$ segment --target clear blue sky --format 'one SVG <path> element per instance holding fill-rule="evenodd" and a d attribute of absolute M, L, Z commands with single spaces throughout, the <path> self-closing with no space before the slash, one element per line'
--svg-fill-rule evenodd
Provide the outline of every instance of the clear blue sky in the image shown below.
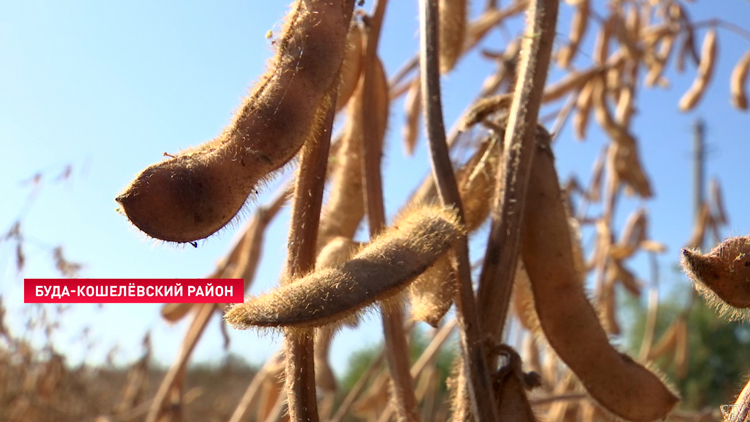
<path fill-rule="evenodd" d="M 42 169 L 52 176 L 70 162 L 75 167 L 71 182 L 59 185 L 47 183 L 23 221 L 25 234 L 49 245 L 63 245 L 69 259 L 85 262 L 84 277 L 202 277 L 209 273 L 231 244 L 239 228 L 230 229 L 200 245 L 199 249 L 170 247 L 148 241 L 115 212 L 114 196 L 144 167 L 162 159 L 162 152 L 175 152 L 211 138 L 221 130 L 273 52 L 266 31 L 277 30 L 288 5 L 283 1 L 174 2 L 102 2 L 90 1 L 45 2 L 33 1 L 0 3 L 0 140 L 4 159 L 0 171 L 0 230 L 5 230 L 20 213 L 30 190 L 18 183 Z M 707 174 L 721 178 L 731 225 L 725 234 L 744 234 L 750 230 L 750 199 L 747 194 L 750 118 L 729 106 L 729 75 L 738 58 L 750 48 L 750 41 L 720 29 L 719 38 L 720 61 L 709 91 L 694 113 L 678 113 L 677 102 L 692 81 L 696 70 L 691 65 L 684 74 L 667 73 L 671 89 L 641 89 L 634 129 L 640 141 L 643 162 L 657 196 L 648 202 L 652 237 L 670 246 L 660 260 L 665 275 L 689 235 L 692 224 L 691 171 L 691 124 L 698 115 L 707 121 L 710 153 Z M 86 355 L 89 362 L 100 362 L 110 346 L 121 344 L 117 362 L 126 363 L 139 354 L 139 340 L 147 329 L 154 333 L 156 358 L 171 363 L 186 327 L 184 323 L 171 328 L 161 321 L 155 305 L 78 305 L 65 314 L 55 342 L 75 364 L 84 357 L 85 344 L 75 339 L 87 325 L 96 346 Z M 401 101 L 392 104 L 384 184 L 388 193 L 386 209 L 390 216 L 429 169 L 423 138 L 413 158 L 404 157 L 400 136 L 403 116 Z M 390 74 L 418 50 L 416 1 L 390 1 L 380 51 Z M 451 124 L 495 66 L 474 53 L 460 62 L 456 71 L 444 80 L 445 119 Z M 555 145 L 561 178 L 574 173 L 586 183 L 594 158 L 608 140 L 592 124 L 586 143 L 575 142 L 567 125 Z M 285 254 L 288 214 L 283 212 L 267 233 L 267 241 L 253 293 L 273 287 Z M 18 333 L 23 327 L 22 281 L 13 270 L 13 251 L 0 244 L 0 293 L 9 309 L 8 323 Z M 738 24 L 750 23 L 750 3 L 728 1 L 690 3 L 693 20 L 717 16 Z M 232 332 L 232 350 L 253 362 L 264 361 L 276 348 L 279 338 L 247 332 Z M 373 317 L 363 330 L 344 332 L 333 345 L 334 364 L 340 371 L 350 350 L 380 340 L 379 319 Z M 57 276 L 45 251 L 29 243 L 26 277 Z M 197 361 L 218 360 L 223 354 L 216 320 L 194 354 Z M 620 225 L 641 200 L 623 200 L 617 216 Z M 572 8 L 563 4 L 558 32 L 566 35 Z M 495 30 L 487 47 L 503 49 L 506 41 L 503 31 Z M 643 278 L 648 277 L 643 255 L 631 262 Z M 579 54 L 576 65 L 583 68 L 592 63 L 587 54 Z M 509 33 L 518 34 L 522 20 L 516 18 L 508 27 Z M 590 30 L 584 50 L 589 52 L 594 33 Z M 475 0 L 473 17 L 483 3 Z M 553 70 L 549 79 L 556 80 L 561 74 Z M 258 199 L 263 203 L 272 188 Z"/>

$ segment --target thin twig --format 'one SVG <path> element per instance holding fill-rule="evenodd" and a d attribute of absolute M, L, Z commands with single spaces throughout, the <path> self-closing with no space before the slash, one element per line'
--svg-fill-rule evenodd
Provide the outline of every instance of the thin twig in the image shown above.
<path fill-rule="evenodd" d="M 159 387 L 146 417 L 146 422 L 155 422 L 159 420 L 165 410 L 169 398 L 169 394 L 175 382 L 179 380 L 179 374 L 184 371 L 190 356 L 213 314 L 214 309 L 216 308 L 216 304 L 203 304 L 199 308 L 183 341 L 177 360 L 173 363 Z"/>
<path fill-rule="evenodd" d="M 362 110 L 364 129 L 363 150 L 364 172 L 369 229 L 371 239 L 385 227 L 385 211 L 383 203 L 381 164 L 382 148 L 377 138 L 377 121 L 371 117 L 375 114 L 374 87 L 375 67 L 371 65 L 365 67 L 363 86 L 365 92 Z M 382 306 L 381 310 L 387 359 L 393 385 L 391 395 L 400 420 L 415 421 L 419 419 L 416 400 L 409 371 L 408 351 L 403 326 L 403 317 L 401 308 L 397 306 Z M 375 63 L 381 27 L 388 0 L 376 0 L 373 14 L 370 18 L 364 63 Z"/>
<path fill-rule="evenodd" d="M 529 399 L 529 403 L 532 405 L 543 405 L 550 404 L 563 401 L 579 401 L 588 398 L 588 395 L 584 393 L 565 393 L 551 396 Z"/>
<path fill-rule="evenodd" d="M 500 345 L 518 258 L 520 233 L 528 182 L 535 149 L 536 125 L 545 84 L 555 34 L 558 0 L 536 0 L 531 2 L 528 12 L 528 24 L 523 40 L 517 80 L 505 134 L 503 164 L 499 169 L 496 199 L 492 215 L 492 222 L 484 264 L 481 272 L 478 299 L 480 314 L 486 330 L 493 342 Z M 497 357 L 490 357 L 492 368 Z"/>
<path fill-rule="evenodd" d="M 393 75 L 389 80 L 389 86 L 391 87 L 391 91 L 397 85 L 413 71 L 418 69 L 419 61 L 418 55 L 415 56 L 406 61 Z"/>
<path fill-rule="evenodd" d="M 724 28 L 749 41 L 750 41 L 750 31 L 747 30 L 731 22 L 723 20 L 718 18 L 710 19 L 709 20 L 694 22 L 686 26 L 687 30 L 693 30 L 702 27 L 711 26 L 715 26 Z"/>
<path fill-rule="evenodd" d="M 240 422 L 247 419 L 247 412 L 252 403 L 258 395 L 260 393 L 262 384 L 266 377 L 273 367 L 279 364 L 283 354 L 280 350 L 275 355 L 268 360 L 260 370 L 256 373 L 242 397 L 238 405 L 230 418 L 229 422 Z"/>
<path fill-rule="evenodd" d="M 419 376 L 429 363 L 433 361 L 437 353 L 448 338 L 457 324 L 457 319 L 452 319 L 443 325 L 434 335 L 429 345 L 425 349 L 410 370 L 413 378 L 415 378 Z"/>
<path fill-rule="evenodd" d="M 323 126 L 302 152 L 293 203 L 287 262 L 288 280 L 293 280 L 314 270 L 317 238 L 333 121 L 335 114 L 335 96 L 337 91 L 335 86 L 328 95 L 325 102 L 326 107 Z M 318 421 L 317 402 L 314 371 L 314 342 L 312 330 L 292 329 L 286 331 L 285 344 L 286 366 L 286 390 L 288 399 L 290 419 L 296 421 Z"/>
<path fill-rule="evenodd" d="M 440 328 L 434 335 L 430 343 L 425 349 L 419 358 L 410 369 L 410 373 L 413 379 L 417 379 L 434 359 L 438 352 L 457 324 L 457 319 L 452 319 Z M 379 421 L 387 421 L 391 418 L 393 410 L 393 406 L 388 406 L 379 419 Z"/>
<path fill-rule="evenodd" d="M 280 395 L 278 396 L 274 406 L 268 414 L 264 422 L 276 422 L 280 421 L 282 417 L 286 412 L 288 410 L 288 406 L 286 398 L 288 397 L 287 391 L 282 391 Z"/>
<path fill-rule="evenodd" d="M 384 358 L 384 351 L 382 349 L 372 361 L 364 372 L 360 376 L 355 384 L 342 402 L 336 413 L 330 422 L 341 422 L 347 414 L 349 410 L 364 388 L 369 380 L 381 366 Z"/>
<path fill-rule="evenodd" d="M 570 93 L 564 105 L 557 114 L 551 132 L 551 141 L 554 141 L 562 130 L 570 115 L 572 110 L 575 106 L 579 91 Z"/>
<path fill-rule="evenodd" d="M 653 344 L 658 314 L 659 302 L 658 304 L 659 291 L 658 287 L 659 283 L 659 273 L 658 261 L 655 253 L 651 253 L 649 257 L 650 258 L 652 277 L 652 282 L 650 287 L 646 322 L 642 341 L 639 353 L 639 360 L 644 361 L 647 359 Z"/>
<path fill-rule="evenodd" d="M 433 174 L 443 204 L 452 206 L 458 211 L 460 222 L 464 221 L 463 208 L 447 146 L 442 110 L 439 68 L 439 43 L 438 0 L 421 0 L 420 5 L 420 57 L 422 80 L 423 101 Z M 463 360 L 468 378 L 468 387 L 476 421 L 497 421 L 497 415 L 487 364 L 482 347 L 482 329 L 479 322 L 471 279 L 471 269 L 468 254 L 468 243 L 466 237 L 462 237 L 453 249 L 458 285 L 456 300 L 457 318 L 459 325 Z"/>

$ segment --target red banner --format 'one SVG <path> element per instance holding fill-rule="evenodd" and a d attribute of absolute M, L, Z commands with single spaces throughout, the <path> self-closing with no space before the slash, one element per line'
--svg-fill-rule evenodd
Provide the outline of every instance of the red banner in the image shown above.
<path fill-rule="evenodd" d="M 24 303 L 240 303 L 244 301 L 244 279 L 24 279 Z"/>

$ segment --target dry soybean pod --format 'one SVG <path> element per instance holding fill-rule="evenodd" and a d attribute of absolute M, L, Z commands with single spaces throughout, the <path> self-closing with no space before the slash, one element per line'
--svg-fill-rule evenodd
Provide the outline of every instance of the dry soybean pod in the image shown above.
<path fill-rule="evenodd" d="M 557 58 L 558 60 L 558 65 L 562 68 L 568 68 L 572 62 L 580 46 L 582 40 L 587 28 L 589 17 L 589 0 L 579 0 L 576 5 L 576 9 L 571 22 L 571 26 L 569 34 L 569 44 L 560 50 Z"/>
<path fill-rule="evenodd" d="M 587 82 L 581 90 L 576 100 L 576 112 L 573 118 L 573 124 L 576 137 L 579 140 L 583 140 L 586 136 L 586 132 L 592 104 L 592 95 L 595 82 L 592 80 Z"/>
<path fill-rule="evenodd" d="M 732 104 L 739 109 L 744 110 L 748 110 L 748 103 L 745 85 L 747 81 L 747 77 L 750 66 L 750 50 L 742 57 L 732 71 L 730 82 L 730 93 L 731 91 Z"/>
<path fill-rule="evenodd" d="M 347 50 L 342 65 L 340 75 L 340 81 L 337 93 L 336 108 L 337 111 L 343 108 L 354 93 L 359 83 L 363 64 L 364 46 L 363 47 L 364 33 L 364 29 L 357 21 L 352 21 L 347 38 Z"/>
<path fill-rule="evenodd" d="M 130 221 L 149 236 L 166 241 L 189 242 L 208 237 L 222 228 L 236 216 L 256 187 L 293 158 L 307 140 L 313 138 L 325 120 L 325 100 L 335 86 L 346 51 L 346 46 L 354 0 L 298 0 L 293 5 L 280 39 L 275 59 L 250 96 L 246 98 L 230 125 L 215 139 L 160 163 L 148 167 L 116 198 Z"/>
<path fill-rule="evenodd" d="M 684 94 L 679 103 L 680 110 L 684 112 L 693 109 L 698 102 L 702 97 L 705 90 L 712 77 L 715 66 L 717 51 L 717 43 L 716 30 L 712 28 L 707 32 L 703 42 L 698 70 L 695 80 L 689 90 Z"/>
<path fill-rule="evenodd" d="M 682 254 L 682 268 L 694 282 L 696 290 L 707 299 L 710 304 L 718 308 L 720 313 L 729 315 L 733 319 L 739 319 L 747 317 L 750 306 L 750 283 L 746 280 L 750 279 L 750 236 L 728 238 L 709 253 L 704 255 L 684 248 Z"/>
<path fill-rule="evenodd" d="M 538 318 L 534 309 L 534 301 L 529 278 L 523 261 L 520 258 L 517 264 L 513 288 L 513 306 L 516 315 L 523 328 L 535 335 L 539 333 L 539 323 Z"/>
<path fill-rule="evenodd" d="M 425 322 L 433 327 L 438 327 L 440 322 L 453 303 L 456 289 L 455 282 L 455 276 L 450 260 L 446 256 L 435 262 L 433 266 L 420 275 L 409 287 L 409 300 L 411 304 L 411 312 L 414 320 Z"/>
<path fill-rule="evenodd" d="M 451 71 L 464 50 L 464 43 L 466 38 L 467 18 L 467 0 L 439 0 L 439 20 L 440 30 L 439 34 L 440 62 L 440 72 L 444 74 Z"/>
<path fill-rule="evenodd" d="M 434 206 L 409 208 L 398 220 L 346 263 L 336 268 L 318 270 L 298 280 L 255 298 L 251 298 L 229 310 L 224 318 L 235 327 L 243 329 L 251 326 L 272 327 L 316 327 L 342 320 L 377 301 L 384 301 L 395 296 L 450 249 L 452 245 L 464 232 L 453 212 L 447 209 Z"/>
<path fill-rule="evenodd" d="M 417 73 L 411 83 L 404 102 L 406 121 L 402 130 L 405 148 L 407 155 L 412 155 L 415 148 L 419 133 L 422 99 L 421 98 L 421 84 L 420 75 Z"/>
<path fill-rule="evenodd" d="M 647 87 L 653 86 L 660 80 L 667 61 L 673 49 L 674 43 L 676 39 L 676 35 L 670 32 L 661 39 L 658 52 L 657 51 L 655 61 L 650 67 L 645 80 L 645 83 Z"/>
<path fill-rule="evenodd" d="M 542 101 L 546 103 L 547 102 L 553 101 L 562 97 L 571 91 L 578 89 L 591 80 L 597 73 L 601 72 L 601 67 L 596 66 L 581 72 L 576 71 L 570 72 L 562 79 L 546 87 Z"/>
<path fill-rule="evenodd" d="M 662 382 L 657 376 L 625 355 L 618 352 L 611 346 L 594 310 L 585 295 L 575 265 L 571 247 L 570 230 L 559 186 L 558 178 L 549 146 L 545 146 L 534 158 L 524 216 L 522 254 L 532 285 L 536 310 L 543 330 L 548 341 L 558 355 L 578 377 L 591 396 L 604 408 L 623 419 L 634 421 L 649 421 L 665 418 L 679 399 Z"/>
<path fill-rule="evenodd" d="M 333 171 L 329 198 L 323 209 L 318 238 L 319 249 L 338 236 L 353 238 L 365 212 L 362 158 L 362 151 L 364 128 L 364 114 L 362 110 L 365 90 L 362 85 L 362 77 L 359 86 L 347 108 L 347 119 L 341 145 L 336 155 L 337 164 Z M 368 117 L 375 120 L 377 129 L 376 136 L 382 145 L 387 127 L 389 104 L 387 79 L 381 62 L 377 57 L 373 64 L 375 71 L 374 85 L 376 114 Z"/>
<path fill-rule="evenodd" d="M 612 31 L 612 15 L 608 20 L 602 23 L 601 28 L 597 36 L 595 43 L 593 54 L 594 61 L 599 65 L 603 65 L 607 60 L 609 53 L 609 42 Z"/>

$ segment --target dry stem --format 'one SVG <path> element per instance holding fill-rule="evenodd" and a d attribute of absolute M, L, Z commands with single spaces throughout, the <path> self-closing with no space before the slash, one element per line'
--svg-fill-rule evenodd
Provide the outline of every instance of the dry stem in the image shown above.
<path fill-rule="evenodd" d="M 530 171 L 535 150 L 536 124 L 545 84 L 555 32 L 558 4 L 557 0 L 536 0 L 529 6 L 527 29 L 523 40 L 522 53 L 514 95 L 504 139 L 504 149 L 503 166 L 499 169 L 496 201 L 492 216 L 492 224 L 478 291 L 479 311 L 486 329 L 495 343 L 501 343 L 518 255 L 521 223 Z M 493 365 L 496 358 L 490 358 Z"/>
<path fill-rule="evenodd" d="M 363 86 L 365 90 L 363 106 L 364 137 L 363 156 L 369 230 L 371 239 L 385 227 L 385 212 L 383 202 L 381 166 L 381 146 L 376 137 L 377 132 L 376 128 L 377 122 L 371 117 L 375 115 L 374 88 L 375 68 L 371 65 L 365 68 Z M 395 406 L 400 420 L 419 421 L 416 400 L 410 375 L 408 353 L 403 325 L 403 316 L 401 308 L 397 306 L 381 307 L 386 353 L 393 384 L 392 393 L 392 402 Z M 375 63 L 381 26 L 388 0 L 378 0 L 375 4 L 373 14 L 369 20 L 365 63 Z"/>
<path fill-rule="evenodd" d="M 442 113 L 439 68 L 439 53 L 438 0 L 421 0 L 420 5 L 420 30 L 421 36 L 420 53 L 423 99 L 423 106 L 429 142 L 433 175 L 443 204 L 451 205 L 457 209 L 460 221 L 464 220 L 462 204 L 448 150 Z M 460 327 L 462 353 L 475 417 L 477 421 L 496 421 L 497 417 L 487 364 L 482 349 L 482 329 L 478 320 L 472 285 L 467 240 L 464 235 L 456 244 L 454 251 L 458 288 L 458 294 L 456 298 L 457 317 Z"/>
<path fill-rule="evenodd" d="M 315 265 L 316 243 L 332 128 L 335 111 L 335 102 L 336 88 L 328 96 L 324 127 L 316 136 L 311 145 L 305 147 L 301 158 L 294 196 L 287 262 L 288 279 L 293 280 L 313 270 Z M 289 405 L 289 413 L 292 420 L 299 421 L 318 421 L 314 370 L 313 337 L 312 330 L 297 330 L 286 332 L 285 344 L 286 356 L 286 387 Z"/>

